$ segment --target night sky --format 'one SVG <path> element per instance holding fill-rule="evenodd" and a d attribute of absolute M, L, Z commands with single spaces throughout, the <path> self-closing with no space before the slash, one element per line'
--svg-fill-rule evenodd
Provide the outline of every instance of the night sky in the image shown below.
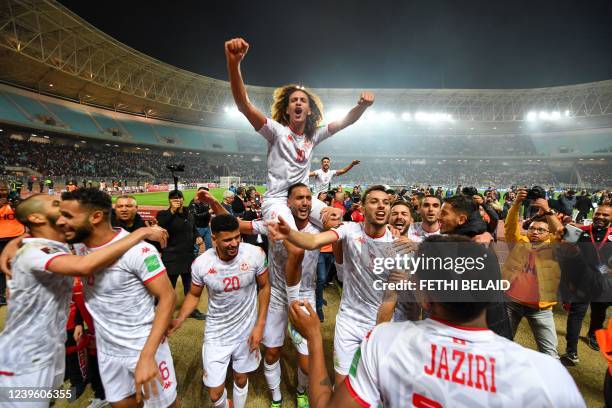
<path fill-rule="evenodd" d="M 62 4 L 107 34 L 140 51 L 168 63 L 200 74 L 226 80 L 223 41 L 240 35 L 252 45 L 242 67 L 245 80 L 250 85 L 276 86 L 291 82 L 299 82 L 311 87 L 348 88 L 524 88 L 574 84 L 612 78 L 612 0 L 555 1 L 523 0 L 486 1 L 452 0 L 388 1 L 384 0 L 270 1 L 197 0 L 159 1 L 130 0 L 95 2 L 79 0 L 61 0 Z"/>

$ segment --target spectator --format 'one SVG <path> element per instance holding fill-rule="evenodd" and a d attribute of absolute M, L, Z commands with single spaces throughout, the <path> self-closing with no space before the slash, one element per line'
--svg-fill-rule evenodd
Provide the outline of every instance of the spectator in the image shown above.
<path fill-rule="evenodd" d="M 223 198 L 222 205 L 227 211 L 230 215 L 233 215 L 233 209 L 232 205 L 234 200 L 235 200 L 235 196 L 234 192 L 228 190 L 223 193 Z"/>
<path fill-rule="evenodd" d="M 203 238 L 206 249 L 212 248 L 212 242 L 210 226 L 211 214 L 210 207 L 205 203 L 199 200 L 197 194 L 191 201 L 189 205 L 189 210 L 193 216 L 198 234 Z M 197 191 L 201 191 L 204 190 L 209 191 L 208 187 L 199 187 Z"/>
<path fill-rule="evenodd" d="M 16 219 L 15 212 L 15 208 L 19 202 L 19 198 L 16 194 L 12 194 L 6 181 L 0 180 L 0 254 L 8 242 L 12 239 L 25 233 L 25 227 Z M 4 274 L 0 272 L 0 306 L 6 305 L 6 278 Z"/>
<path fill-rule="evenodd" d="M 591 201 L 591 197 L 586 191 L 582 191 L 581 195 L 576 197 L 576 202 L 575 207 L 578 211 L 577 218 L 576 216 L 576 221 L 579 225 L 583 220 L 588 217 L 589 212 L 594 208 Z"/>
<path fill-rule="evenodd" d="M 168 210 L 162 210 L 157 215 L 157 222 L 162 228 L 166 229 L 169 235 L 167 246 L 162 251 L 162 259 L 173 287 L 176 287 L 177 281 L 180 275 L 182 281 L 184 294 L 187 295 L 191 284 L 191 265 L 194 259 L 194 243 L 200 246 L 203 242 L 202 237 L 198 234 L 193 216 L 188 209 L 183 206 L 184 202 L 183 192 L 177 190 L 173 190 L 168 194 L 169 202 L 169 206 Z M 196 308 L 190 317 L 200 320 L 205 320 L 205 315 Z"/>
<path fill-rule="evenodd" d="M 132 232 L 141 227 L 146 227 L 146 223 L 138 213 L 138 206 L 135 197 L 128 195 L 122 195 L 117 198 L 111 217 L 111 222 L 112 226 L 122 228 L 128 232 Z"/>
<path fill-rule="evenodd" d="M 237 187 L 235 194 L 234 199 L 231 204 L 232 208 L 232 214 L 236 217 L 242 218 L 243 214 L 245 210 L 244 200 L 246 199 L 246 191 L 244 187 Z"/>
<path fill-rule="evenodd" d="M 527 191 L 519 189 L 515 201 L 509 210 L 505 225 L 505 241 L 514 245 L 502 268 L 502 278 L 510 282 L 510 287 L 506 293 L 510 301 L 506 304 L 510 320 L 513 338 L 522 318 L 526 317 L 533 332 L 539 351 L 552 356 L 558 358 L 557 347 L 558 343 L 553 316 L 552 308 L 556 303 L 556 298 L 561 274 L 559 265 L 555 258 L 553 248 L 550 243 L 556 240 L 557 231 L 563 228 L 555 215 L 548 206 L 548 201 L 543 198 L 536 199 L 533 205 L 539 208 L 540 215 L 535 217 L 528 227 L 527 237 L 520 234 L 519 211 L 522 202 L 527 196 Z"/>

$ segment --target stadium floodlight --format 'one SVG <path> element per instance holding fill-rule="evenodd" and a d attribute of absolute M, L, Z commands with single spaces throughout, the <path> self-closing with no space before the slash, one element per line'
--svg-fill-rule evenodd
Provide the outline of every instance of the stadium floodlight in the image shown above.
<path fill-rule="evenodd" d="M 332 122 L 338 120 L 342 118 L 347 114 L 348 110 L 349 109 L 343 108 L 332 108 L 325 115 L 328 122 Z"/>
<path fill-rule="evenodd" d="M 534 111 L 530 111 L 527 115 L 526 117 L 527 121 L 535 121 L 537 118 L 537 113 Z"/>
<path fill-rule="evenodd" d="M 412 115 L 410 113 L 406 112 L 405 112 L 401 114 L 401 119 L 404 121 L 411 121 L 412 119 Z"/>
<path fill-rule="evenodd" d="M 240 114 L 240 112 L 236 106 L 225 106 L 224 109 L 225 113 L 231 116 L 239 116 Z"/>
<path fill-rule="evenodd" d="M 567 110 L 565 112 L 565 117 L 569 117 L 570 116 L 570 112 L 571 111 Z"/>
<path fill-rule="evenodd" d="M 379 117 L 381 121 L 390 121 L 395 120 L 395 115 L 393 112 L 387 111 L 386 112 L 382 112 Z"/>
<path fill-rule="evenodd" d="M 550 115 L 550 119 L 553 120 L 559 120 L 561 117 L 560 112 L 556 111 L 553 111 Z"/>

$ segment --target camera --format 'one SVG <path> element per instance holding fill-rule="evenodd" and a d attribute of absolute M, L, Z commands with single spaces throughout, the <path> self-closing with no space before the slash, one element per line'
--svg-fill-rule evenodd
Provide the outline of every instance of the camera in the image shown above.
<path fill-rule="evenodd" d="M 178 164 L 176 165 L 172 164 L 168 164 L 170 165 L 166 165 L 166 169 L 175 172 L 184 172 L 185 170 L 185 165 L 183 164 Z"/>
<path fill-rule="evenodd" d="M 546 198 L 546 194 L 545 190 L 541 187 L 536 185 L 531 188 L 527 190 L 527 197 L 525 197 L 529 200 L 536 200 L 542 198 Z"/>

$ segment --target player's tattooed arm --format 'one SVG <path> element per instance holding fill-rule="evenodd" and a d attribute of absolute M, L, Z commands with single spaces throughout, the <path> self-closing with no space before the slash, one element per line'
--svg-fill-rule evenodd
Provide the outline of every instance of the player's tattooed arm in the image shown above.
<path fill-rule="evenodd" d="M 165 247 L 168 237 L 168 232 L 159 226 L 141 228 L 112 244 L 84 256 L 69 255 L 59 256 L 50 261 L 47 268 L 50 272 L 72 276 L 87 276 L 113 264 L 121 256 L 135 245 L 144 240 L 159 242 L 162 247 Z"/>
<path fill-rule="evenodd" d="M 235 38 L 225 42 L 225 53 L 226 57 L 228 74 L 232 93 L 235 102 L 238 109 L 247 119 L 253 127 L 257 130 L 261 129 L 266 122 L 266 117 L 253 106 L 249 100 L 245 85 L 241 74 L 240 65 L 241 62 L 248 52 L 249 45 L 243 38 Z"/>
<path fill-rule="evenodd" d="M 360 406 L 349 394 L 344 383 L 341 383 L 334 392 L 325 364 L 325 359 L 320 324 L 316 313 L 310 304 L 306 301 L 303 303 L 295 301 L 289 306 L 289 317 L 292 324 L 308 342 L 309 358 L 309 388 L 308 392 L 311 406 L 312 408 L 345 407 L 356 408 Z M 305 307 L 307 312 L 302 309 Z"/>
<path fill-rule="evenodd" d="M 374 95 L 370 92 L 363 92 L 360 96 L 360 98 L 356 106 L 349 111 L 345 117 L 339 120 L 333 122 L 329 124 L 329 129 L 332 134 L 337 132 L 355 123 L 362 116 L 366 109 L 374 103 Z"/>

